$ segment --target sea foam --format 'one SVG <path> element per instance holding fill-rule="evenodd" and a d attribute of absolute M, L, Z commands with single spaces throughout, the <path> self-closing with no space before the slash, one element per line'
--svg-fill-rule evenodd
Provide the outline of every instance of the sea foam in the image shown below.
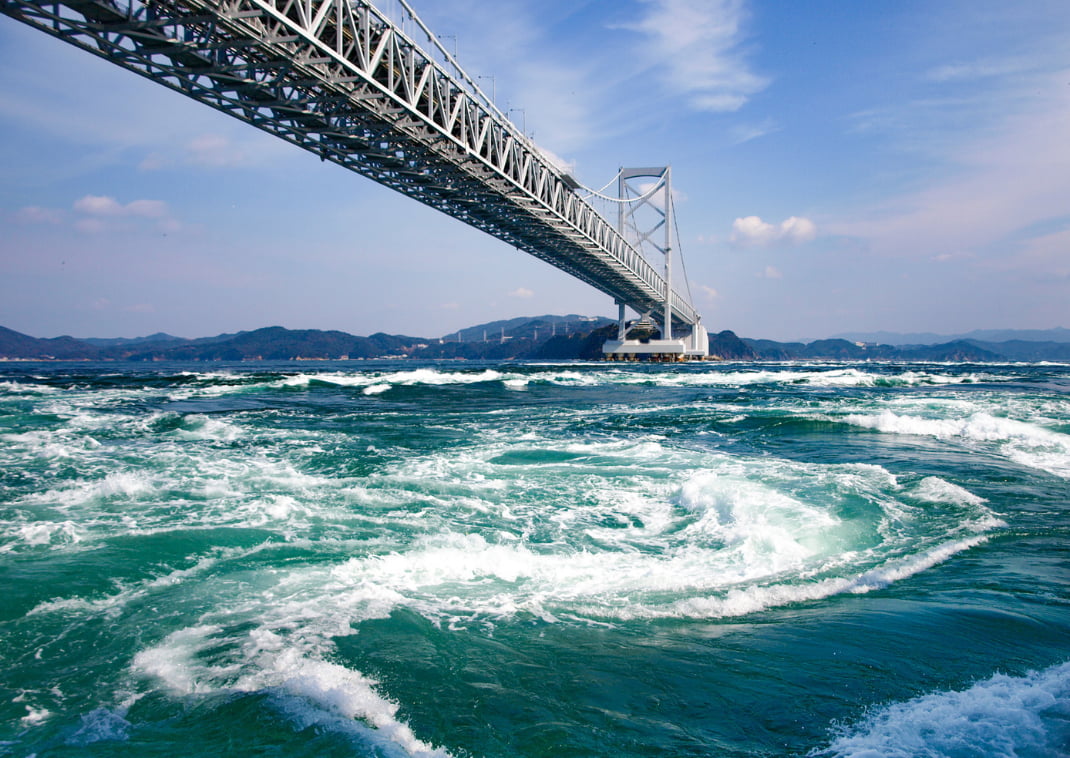
<path fill-rule="evenodd" d="M 936 692 L 907 701 L 873 708 L 859 724 L 842 728 L 827 747 L 812 751 L 809 755 L 815 758 L 910 758 L 917 756 L 947 756 L 951 758 L 973 756 L 1015 756 L 1037 758 L 1058 758 L 1065 756 L 1070 739 L 1070 662 L 1044 670 L 1017 677 L 998 674 L 965 690 Z"/>
<path fill-rule="evenodd" d="M 952 418 L 936 418 L 899 414 L 889 410 L 876 414 L 848 414 L 842 418 L 846 423 L 886 433 L 961 440 L 968 444 L 996 443 L 1004 456 L 1025 466 L 1043 470 L 1061 477 L 1070 478 L 1070 435 L 1047 429 L 1036 424 L 979 412 L 964 417 Z"/>

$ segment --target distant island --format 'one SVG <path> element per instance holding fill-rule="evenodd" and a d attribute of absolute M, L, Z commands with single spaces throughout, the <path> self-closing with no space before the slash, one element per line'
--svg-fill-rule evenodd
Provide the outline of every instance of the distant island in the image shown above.
<path fill-rule="evenodd" d="M 574 315 L 523 317 L 473 326 L 436 339 L 379 333 L 364 337 L 340 331 L 294 330 L 277 326 L 190 340 L 162 333 L 138 338 L 85 338 L 61 337 L 41 340 L 0 326 L 0 360 L 198 361 L 311 360 L 348 360 L 393 358 L 493 360 L 600 360 L 603 342 L 616 336 L 617 324 L 609 318 Z M 920 337 L 940 339 L 939 335 L 901 335 L 878 333 L 889 338 L 887 343 L 837 337 L 804 343 L 742 338 L 727 330 L 710 336 L 710 356 L 716 360 L 773 361 L 796 360 L 855 360 L 965 362 L 1070 361 L 1070 329 L 977 332 L 930 344 L 907 344 L 899 340 Z M 998 341 L 978 337 L 1004 337 Z"/>

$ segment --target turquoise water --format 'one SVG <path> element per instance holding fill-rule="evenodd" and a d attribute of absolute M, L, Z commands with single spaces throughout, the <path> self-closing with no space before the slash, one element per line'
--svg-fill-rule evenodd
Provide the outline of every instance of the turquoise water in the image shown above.
<path fill-rule="evenodd" d="M 6 364 L 0 372 L 0 755 L 26 756 L 1064 756 L 1070 744 L 1070 365 L 711 364 L 675 366 L 341 362 L 258 364 Z"/>

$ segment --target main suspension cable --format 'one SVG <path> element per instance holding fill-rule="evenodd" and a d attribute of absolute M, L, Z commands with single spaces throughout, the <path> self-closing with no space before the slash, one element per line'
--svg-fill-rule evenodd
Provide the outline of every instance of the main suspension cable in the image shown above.
<path fill-rule="evenodd" d="M 670 195 L 668 199 L 672 212 L 673 223 L 680 260 L 686 286 L 689 305 L 694 309 L 694 299 L 690 287 L 690 279 L 687 272 L 686 266 L 686 262 L 684 257 L 680 234 L 677 222 L 675 210 L 675 205 Z"/>

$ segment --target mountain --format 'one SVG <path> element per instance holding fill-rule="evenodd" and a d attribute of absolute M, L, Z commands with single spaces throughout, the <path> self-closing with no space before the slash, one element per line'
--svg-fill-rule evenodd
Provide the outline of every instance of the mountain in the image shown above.
<path fill-rule="evenodd" d="M 0 359 L 45 360 L 82 360 L 175 361 L 342 359 L 404 357 L 428 359 L 511 360 L 601 360 L 603 342 L 616 336 L 617 322 L 601 317 L 585 317 L 573 315 L 526 317 L 477 325 L 438 339 L 376 333 L 364 338 L 340 331 L 293 330 L 278 326 L 190 340 L 160 333 L 146 337 L 78 340 L 69 336 L 41 340 L 0 326 Z M 937 344 L 891 345 L 835 338 L 804 343 L 741 338 L 727 329 L 709 337 L 711 358 L 726 360 L 887 360 L 957 362 L 1040 361 L 1070 361 L 1070 343 L 1057 340 L 1033 341 L 1018 339 L 998 342 L 975 339 L 956 339 Z M 1070 330 L 1043 330 L 1042 334 L 1056 334 Z"/>
<path fill-rule="evenodd" d="M 85 360 L 98 357 L 99 353 L 97 348 L 68 336 L 40 340 L 0 326 L 0 357 L 31 359 Z"/>
<path fill-rule="evenodd" d="M 943 344 L 960 340 L 965 340 L 989 343 L 1001 343 L 1012 341 L 1070 343 L 1070 329 L 1062 328 L 1040 330 L 975 330 L 965 334 L 943 335 L 930 333 L 862 332 L 854 332 L 835 335 L 834 338 L 857 342 L 898 346 L 908 345 L 913 346 Z"/>
<path fill-rule="evenodd" d="M 1012 358 L 1002 351 L 1001 343 L 976 343 L 971 341 L 959 340 L 936 345 L 897 346 L 884 344 L 871 344 L 838 339 L 820 340 L 808 343 L 783 343 L 767 340 L 742 339 L 742 342 L 752 349 L 759 359 L 766 360 L 887 360 L 949 362 L 988 362 L 1008 360 L 1058 360 L 1055 352 L 1038 349 L 1034 358 Z M 711 352 L 727 359 L 735 359 L 714 351 L 714 342 L 711 337 Z M 1055 343 L 1024 343 L 1056 345 L 1060 349 L 1070 346 L 1060 346 Z"/>
<path fill-rule="evenodd" d="M 1016 361 L 1070 361 L 1070 342 L 1013 340 L 995 343 L 970 339 L 965 341 L 980 348 L 996 353 L 1009 360 Z"/>
<path fill-rule="evenodd" d="M 419 338 L 378 334 L 367 337 L 358 337 L 341 331 L 295 330 L 274 326 L 220 338 L 186 341 L 177 345 L 169 343 L 147 343 L 134 348 L 124 347 L 124 352 L 114 357 L 130 360 L 274 360 L 371 358 L 402 354 L 423 341 Z"/>
<path fill-rule="evenodd" d="M 471 342 L 489 342 L 513 339 L 537 339 L 541 335 L 543 339 L 550 336 L 589 333 L 595 329 L 617 322 L 604 317 L 593 317 L 570 314 L 565 316 L 547 315 L 531 317 L 521 317 L 490 322 L 469 327 L 441 337 L 442 341 Z"/>
<path fill-rule="evenodd" d="M 572 314 L 565 316 L 548 315 L 518 318 L 481 324 L 439 339 L 377 333 L 364 338 L 339 331 L 293 330 L 278 326 L 196 339 L 186 339 L 163 333 L 135 338 L 90 338 L 78 340 L 68 337 L 45 340 L 0 328 L 0 358 L 29 360 L 80 359 L 146 361 L 174 360 L 179 361 L 337 359 L 400 357 L 482 359 L 503 360 L 507 359 L 601 357 L 602 337 L 594 348 L 591 335 L 599 327 L 610 325 L 615 329 L 615 322 L 603 317 L 589 317 Z"/>
<path fill-rule="evenodd" d="M 759 353 L 755 348 L 739 338 L 734 332 L 726 330 L 709 337 L 709 348 L 710 354 L 726 360 L 759 360 Z"/>

